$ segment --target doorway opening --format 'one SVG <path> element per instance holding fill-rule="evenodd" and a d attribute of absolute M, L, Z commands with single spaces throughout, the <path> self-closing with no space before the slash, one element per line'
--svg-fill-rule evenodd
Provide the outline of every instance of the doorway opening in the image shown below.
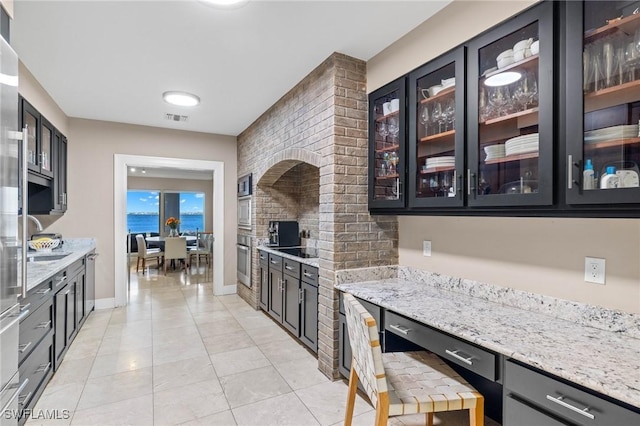
<path fill-rule="evenodd" d="M 209 161 L 186 159 L 142 156 L 114 154 L 114 212 L 115 302 L 115 306 L 125 306 L 127 302 L 127 266 L 128 262 L 127 245 L 123 243 L 127 241 L 127 211 L 128 167 L 134 167 L 163 168 L 205 171 L 212 173 L 212 196 L 205 207 L 212 212 L 212 227 L 215 238 L 213 242 L 213 252 L 218 255 L 213 257 L 213 292 L 217 295 L 236 293 L 236 285 L 224 285 L 224 204 L 224 163 L 219 161 Z"/>

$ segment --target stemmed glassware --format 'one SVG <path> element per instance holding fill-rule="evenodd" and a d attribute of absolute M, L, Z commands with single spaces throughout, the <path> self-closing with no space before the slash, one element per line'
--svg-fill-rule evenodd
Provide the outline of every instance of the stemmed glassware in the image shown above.
<path fill-rule="evenodd" d="M 419 120 L 421 124 L 425 126 L 425 136 L 428 136 L 429 132 L 429 124 L 430 118 L 428 105 L 424 105 L 421 110 L 421 112 Z"/>
<path fill-rule="evenodd" d="M 442 125 L 444 122 L 442 110 L 442 107 L 440 103 L 435 103 L 433 109 L 431 117 L 431 120 L 434 125 L 438 124 L 438 133 L 442 133 Z"/>
<path fill-rule="evenodd" d="M 448 130 L 450 124 L 452 127 L 452 129 L 455 129 L 455 100 L 451 98 L 447 104 L 443 112 L 443 116 L 444 116 L 446 122 L 445 131 Z"/>
<path fill-rule="evenodd" d="M 387 126 L 389 136 L 390 134 L 395 144 L 395 139 L 398 137 L 400 128 L 399 127 L 398 122 L 396 118 L 391 118 Z"/>

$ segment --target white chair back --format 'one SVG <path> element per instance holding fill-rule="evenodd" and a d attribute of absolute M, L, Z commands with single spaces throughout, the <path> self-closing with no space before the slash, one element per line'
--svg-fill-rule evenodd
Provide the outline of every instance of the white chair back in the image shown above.
<path fill-rule="evenodd" d="M 136 239 L 138 250 L 138 256 L 143 257 L 145 257 L 147 253 L 146 252 L 146 241 L 143 235 L 142 234 L 138 234 L 136 235 Z"/>
<path fill-rule="evenodd" d="M 187 258 L 187 254 L 186 237 L 175 237 L 169 238 L 168 236 L 165 240 L 165 244 L 164 255 L 165 260 L 176 259 L 183 259 Z"/>

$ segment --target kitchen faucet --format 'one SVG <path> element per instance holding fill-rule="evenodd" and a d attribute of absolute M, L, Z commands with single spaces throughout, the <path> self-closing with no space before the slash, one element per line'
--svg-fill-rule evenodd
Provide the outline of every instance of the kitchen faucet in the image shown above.
<path fill-rule="evenodd" d="M 43 227 L 40 221 L 35 217 L 31 215 L 27 215 L 27 218 L 34 222 L 37 228 L 38 233 L 39 232 L 43 231 Z M 19 219 L 23 216 L 19 214 L 18 219 Z"/>

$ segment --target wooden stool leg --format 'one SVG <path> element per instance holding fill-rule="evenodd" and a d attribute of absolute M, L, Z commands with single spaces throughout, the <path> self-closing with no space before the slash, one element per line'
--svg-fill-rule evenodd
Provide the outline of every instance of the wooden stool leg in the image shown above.
<path fill-rule="evenodd" d="M 350 373 L 348 391 L 346 408 L 344 426 L 351 426 L 354 411 L 356 391 L 357 391 L 358 379 L 357 373 L 352 366 Z M 352 365 L 356 364 L 352 359 Z"/>
<path fill-rule="evenodd" d="M 433 412 L 431 412 L 426 414 L 426 425 L 429 426 L 433 426 L 433 416 L 434 416 Z"/>
<path fill-rule="evenodd" d="M 144 257 L 142 260 L 143 275 L 144 275 L 146 268 L 146 260 Z"/>
<path fill-rule="evenodd" d="M 476 407 L 470 409 L 470 426 L 484 426 L 484 400 L 483 395 L 477 394 L 477 398 Z"/>
<path fill-rule="evenodd" d="M 388 392 L 378 393 L 378 399 L 376 407 L 376 417 L 375 426 L 387 426 L 389 414 L 389 405 Z"/>

